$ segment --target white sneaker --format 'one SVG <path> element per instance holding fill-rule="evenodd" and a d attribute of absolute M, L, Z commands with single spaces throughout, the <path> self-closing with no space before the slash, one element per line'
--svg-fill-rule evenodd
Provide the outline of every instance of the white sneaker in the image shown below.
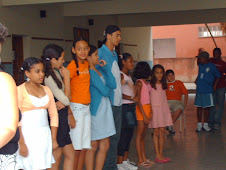
<path fill-rule="evenodd" d="M 123 163 L 125 166 L 126 167 L 130 170 L 137 170 L 138 168 L 138 167 L 130 163 L 128 159 L 127 161 L 123 161 Z"/>
<path fill-rule="evenodd" d="M 198 123 L 197 125 L 197 129 L 196 132 L 200 132 L 202 129 L 202 123 Z"/>
<path fill-rule="evenodd" d="M 207 132 L 208 132 L 212 129 L 208 126 L 208 123 L 204 123 L 203 130 Z"/>
<path fill-rule="evenodd" d="M 130 170 L 123 164 L 117 164 L 118 170 Z"/>

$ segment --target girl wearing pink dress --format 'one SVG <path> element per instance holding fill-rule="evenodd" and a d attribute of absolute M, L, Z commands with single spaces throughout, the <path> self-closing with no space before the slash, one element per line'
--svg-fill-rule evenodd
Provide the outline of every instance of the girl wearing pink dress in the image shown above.
<path fill-rule="evenodd" d="M 150 96 L 152 108 L 152 113 L 153 115 L 149 125 L 149 127 L 154 129 L 153 141 L 156 154 L 156 158 L 155 161 L 159 163 L 165 163 L 171 161 L 170 159 L 163 156 L 164 140 L 165 142 L 164 136 L 165 138 L 165 127 L 173 125 L 172 119 L 170 111 L 167 100 L 166 94 L 167 84 L 166 77 L 164 69 L 162 65 L 155 65 L 153 68 L 153 72 L 151 80 L 151 87 Z"/>

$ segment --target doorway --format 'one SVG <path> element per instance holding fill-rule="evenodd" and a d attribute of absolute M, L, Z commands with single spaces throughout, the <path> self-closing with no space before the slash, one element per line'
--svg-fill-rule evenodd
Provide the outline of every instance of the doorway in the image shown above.
<path fill-rule="evenodd" d="M 23 37 L 19 35 L 12 35 L 12 41 L 13 57 L 13 77 L 17 85 L 19 85 L 20 77 L 20 69 L 22 65 L 24 59 L 23 58 Z M 22 77 L 24 76 L 21 76 L 22 79 L 23 79 Z M 24 80 L 20 80 L 22 81 Z"/>

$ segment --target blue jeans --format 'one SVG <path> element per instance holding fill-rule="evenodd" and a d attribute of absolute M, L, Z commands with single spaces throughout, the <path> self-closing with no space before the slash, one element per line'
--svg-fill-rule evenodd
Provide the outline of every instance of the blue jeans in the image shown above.
<path fill-rule="evenodd" d="M 209 123 L 213 125 L 214 124 L 221 125 L 221 123 L 224 111 L 224 103 L 225 99 L 226 87 L 224 88 L 220 88 L 216 90 L 213 94 L 213 98 L 215 105 L 216 106 L 214 106 L 210 109 L 209 122 Z"/>
<path fill-rule="evenodd" d="M 120 137 L 121 132 L 122 116 L 122 106 L 112 106 L 113 115 L 115 123 L 116 133 L 116 134 L 110 137 L 110 147 L 107 154 L 103 170 L 117 170 L 117 150 L 118 144 Z"/>

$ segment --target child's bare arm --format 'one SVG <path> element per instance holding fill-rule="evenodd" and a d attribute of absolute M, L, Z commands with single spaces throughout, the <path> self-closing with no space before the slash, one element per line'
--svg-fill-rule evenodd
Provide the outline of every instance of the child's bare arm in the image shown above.
<path fill-rule="evenodd" d="M 136 89 L 136 95 L 135 95 L 137 98 L 137 102 L 138 100 L 137 104 L 141 112 L 144 119 L 144 123 L 148 124 L 149 122 L 149 121 L 145 113 L 142 105 L 140 101 L 141 99 L 141 95 L 142 83 L 139 81 L 138 80 L 135 86 L 137 87 L 135 87 Z"/>
<path fill-rule="evenodd" d="M 214 89 L 215 92 L 216 90 L 216 88 L 219 82 L 220 78 L 217 78 L 214 83 L 213 89 Z"/>

